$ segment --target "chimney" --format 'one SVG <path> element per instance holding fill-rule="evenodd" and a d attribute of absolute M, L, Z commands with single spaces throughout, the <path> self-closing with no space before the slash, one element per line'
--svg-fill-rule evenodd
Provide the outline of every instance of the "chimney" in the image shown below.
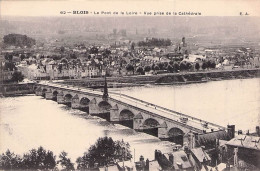
<path fill-rule="evenodd" d="M 195 143 L 196 141 L 195 140 L 196 138 L 194 133 L 190 133 L 188 134 L 189 136 L 189 144 L 188 145 L 190 149 L 196 148 L 195 147 Z"/>
<path fill-rule="evenodd" d="M 144 161 L 144 157 L 141 155 L 139 160 L 142 161 Z"/>
<path fill-rule="evenodd" d="M 147 159 L 146 162 L 146 170 L 149 171 L 149 159 Z"/>
<path fill-rule="evenodd" d="M 235 137 L 235 125 L 228 125 L 227 128 L 228 134 L 230 138 L 231 139 Z"/>
<path fill-rule="evenodd" d="M 256 126 L 256 132 L 259 137 L 260 135 L 260 130 L 259 126 Z"/>
<path fill-rule="evenodd" d="M 246 134 L 246 135 L 250 135 L 249 129 Z"/>
<path fill-rule="evenodd" d="M 155 150 L 155 160 L 158 160 L 158 152 L 159 151 Z"/>
<path fill-rule="evenodd" d="M 169 160 L 173 165 L 174 161 L 174 156 L 171 154 L 169 154 Z"/>

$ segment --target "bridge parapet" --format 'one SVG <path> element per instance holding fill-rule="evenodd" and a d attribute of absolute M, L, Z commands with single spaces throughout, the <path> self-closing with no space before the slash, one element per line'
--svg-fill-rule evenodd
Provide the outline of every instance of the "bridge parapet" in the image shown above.
<path fill-rule="evenodd" d="M 208 131 L 207 128 L 213 129 L 215 131 L 225 128 L 215 124 L 204 121 L 197 118 L 193 117 L 171 110 L 122 94 L 111 92 L 109 97 L 105 101 L 102 97 L 102 92 L 81 88 L 72 87 L 68 86 L 61 86 L 56 84 L 40 85 L 38 86 L 42 86 L 42 93 L 45 88 L 46 98 L 54 98 L 54 92 L 56 92 L 57 102 L 62 104 L 66 103 L 70 103 L 72 108 L 76 108 L 89 107 L 89 114 L 101 116 L 105 116 L 108 120 L 113 122 L 122 124 L 129 127 L 134 128 L 135 130 L 147 132 L 147 131 L 151 131 L 153 135 L 155 135 L 162 139 L 172 139 L 181 143 L 183 142 L 183 137 L 181 141 L 180 139 L 186 134 L 192 132 L 202 134 Z M 52 92 L 50 96 L 47 93 Z"/>

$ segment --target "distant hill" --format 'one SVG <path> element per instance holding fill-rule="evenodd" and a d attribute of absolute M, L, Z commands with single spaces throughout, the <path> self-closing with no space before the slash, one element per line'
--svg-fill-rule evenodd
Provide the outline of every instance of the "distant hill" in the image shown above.
<path fill-rule="evenodd" d="M 155 17 L 117 17 L 9 17 L 5 16 L 0 21 L 0 38 L 7 34 L 14 33 L 25 34 L 36 39 L 36 40 L 41 39 L 45 40 L 51 38 L 60 40 L 64 38 L 64 40 L 76 39 L 78 41 L 82 39 L 88 41 L 92 40 L 95 41 L 102 37 L 108 39 L 109 35 L 113 35 L 115 38 L 120 38 L 119 33 L 115 36 L 113 32 L 115 29 L 119 32 L 126 29 L 126 38 L 132 40 L 140 41 L 147 37 L 164 38 L 168 38 L 172 40 L 178 40 L 184 36 L 189 40 L 192 39 L 196 42 L 200 42 L 207 41 L 207 42 L 216 41 L 220 42 L 224 41 L 237 42 L 250 41 L 259 42 L 260 38 L 260 17 L 218 17 L 210 16 L 190 17 L 168 16 L 170 17 L 163 16 Z M 111 40 L 114 37 L 110 36 Z"/>
<path fill-rule="evenodd" d="M 4 41 L 3 41 L 5 45 L 11 45 L 16 46 L 23 47 L 25 46 L 30 47 L 36 44 L 36 43 L 35 39 L 25 36 L 27 35 L 15 34 L 7 34 L 9 35 L 5 35 L 3 38 Z"/>

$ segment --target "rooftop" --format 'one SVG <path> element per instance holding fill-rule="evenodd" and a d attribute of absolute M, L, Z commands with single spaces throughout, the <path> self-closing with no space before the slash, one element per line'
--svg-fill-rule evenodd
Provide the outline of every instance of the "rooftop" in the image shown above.
<path fill-rule="evenodd" d="M 237 147 L 241 147 L 245 148 L 252 149 L 260 151 L 260 137 L 253 136 L 247 135 L 238 135 L 238 136 L 232 139 L 225 144 L 228 145 Z"/>

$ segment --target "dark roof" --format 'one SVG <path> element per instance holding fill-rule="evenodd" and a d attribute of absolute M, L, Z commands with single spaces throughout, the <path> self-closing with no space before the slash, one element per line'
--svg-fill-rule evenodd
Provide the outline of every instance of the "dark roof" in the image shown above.
<path fill-rule="evenodd" d="M 197 144 L 198 146 L 211 144 L 212 143 L 216 141 L 216 139 L 226 140 L 229 137 L 226 131 L 224 130 L 218 130 L 220 131 L 216 131 L 203 134 L 199 134 L 198 137 Z"/>
<path fill-rule="evenodd" d="M 238 136 L 232 139 L 225 144 L 228 145 L 238 147 L 243 147 L 245 148 L 252 149 L 260 151 L 260 137 L 253 136 L 247 135 L 238 135 Z"/>
<path fill-rule="evenodd" d="M 181 151 L 171 152 L 173 153 L 168 153 L 164 154 L 167 159 L 169 160 L 169 156 L 172 155 L 173 155 L 173 161 L 174 159 L 173 165 L 174 169 L 186 169 L 193 168 L 195 163 L 195 162 L 192 156 L 190 155 L 189 159 L 187 155 L 183 150 L 179 150 Z M 192 158 L 192 162 L 191 160 Z"/>
<path fill-rule="evenodd" d="M 191 149 L 192 154 L 198 159 L 198 161 L 202 163 L 202 161 L 203 163 L 205 158 L 205 161 L 210 161 L 211 159 L 207 153 L 200 147 L 199 148 L 195 148 Z"/>

